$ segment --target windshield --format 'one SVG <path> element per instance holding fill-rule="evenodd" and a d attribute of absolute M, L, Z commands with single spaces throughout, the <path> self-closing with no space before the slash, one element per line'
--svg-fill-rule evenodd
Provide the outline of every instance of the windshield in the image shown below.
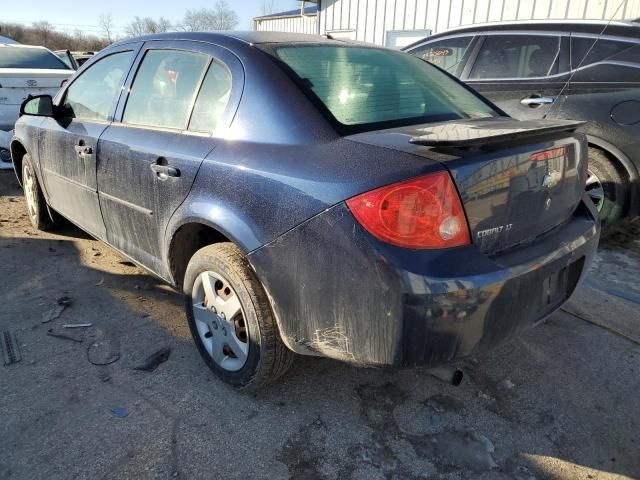
<path fill-rule="evenodd" d="M 430 64 L 408 54 L 375 48 L 347 46 L 302 45 L 276 48 L 275 53 L 299 78 L 303 88 L 312 92 L 335 120 L 346 127 L 356 127 L 360 130 L 371 128 L 471 118 L 489 117 L 500 115 L 490 105 L 461 84 Z"/>
<path fill-rule="evenodd" d="M 67 70 L 70 68 L 56 56 L 48 50 L 36 48 L 10 47 L 0 47 L 0 68 L 16 68 L 21 69 L 25 68 L 46 69 L 60 69 Z"/>

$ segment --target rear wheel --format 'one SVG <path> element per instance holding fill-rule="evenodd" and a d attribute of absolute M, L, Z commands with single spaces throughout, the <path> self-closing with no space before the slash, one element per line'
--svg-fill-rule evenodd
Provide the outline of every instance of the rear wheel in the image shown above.
<path fill-rule="evenodd" d="M 51 217 L 45 199 L 36 176 L 30 156 L 25 154 L 22 161 L 22 181 L 27 209 L 30 221 L 33 227 L 39 230 L 44 231 L 48 230 L 55 226 L 56 222 Z"/>
<path fill-rule="evenodd" d="M 586 187 L 586 191 L 594 203 L 599 213 L 603 228 L 611 226 L 623 216 L 624 209 L 628 191 L 627 182 L 606 154 L 600 150 L 593 148 L 589 148 L 588 175 Z"/>
<path fill-rule="evenodd" d="M 223 381 L 237 388 L 246 389 L 256 389 L 276 379 L 289 369 L 294 355 L 283 343 L 266 295 L 262 286 L 239 249 L 231 243 L 219 243 L 202 248 L 193 256 L 188 265 L 184 281 L 185 307 L 192 336 L 200 353 L 208 367 Z"/>

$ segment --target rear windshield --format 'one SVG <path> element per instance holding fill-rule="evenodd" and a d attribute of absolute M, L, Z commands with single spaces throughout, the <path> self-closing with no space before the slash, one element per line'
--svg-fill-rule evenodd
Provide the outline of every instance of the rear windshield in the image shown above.
<path fill-rule="evenodd" d="M 311 92 L 337 122 L 346 127 L 356 127 L 360 130 L 390 126 L 494 116 L 499 115 L 491 106 L 461 84 L 430 64 L 409 54 L 374 48 L 347 46 L 301 45 L 275 48 L 275 55 L 291 69 L 299 79 L 303 89 Z"/>
<path fill-rule="evenodd" d="M 69 68 L 54 54 L 44 49 L 13 47 L 0 47 L 0 68 L 25 68 L 48 69 L 57 69 L 68 70 Z"/>

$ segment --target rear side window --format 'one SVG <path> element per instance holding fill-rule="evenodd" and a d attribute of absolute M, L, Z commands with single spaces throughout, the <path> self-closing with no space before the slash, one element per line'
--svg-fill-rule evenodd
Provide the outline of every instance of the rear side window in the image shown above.
<path fill-rule="evenodd" d="M 120 90 L 124 75 L 128 72 L 133 52 L 127 51 L 110 55 L 93 64 L 78 77 L 68 88 L 63 106 L 65 112 L 65 116 L 85 120 L 107 121 L 108 117 L 116 95 Z"/>
<path fill-rule="evenodd" d="M 188 130 L 192 131 L 205 132 L 210 132 L 216 129 L 229 101 L 232 84 L 232 79 L 230 71 L 223 64 L 213 61 L 210 66 L 202 84 L 195 103 Z"/>
<path fill-rule="evenodd" d="M 606 60 L 628 49 L 632 48 L 637 44 L 612 40 L 583 37 L 572 37 L 571 44 L 571 55 L 572 69 L 588 65 Z"/>
<path fill-rule="evenodd" d="M 374 124 L 412 124 L 497 115 L 490 106 L 459 83 L 431 65 L 411 55 L 384 49 L 346 46 L 303 45 L 276 48 L 276 54 L 296 75 L 302 88 L 312 93 L 337 121 L 344 126 L 359 126 L 358 130 L 365 130 Z"/>
<path fill-rule="evenodd" d="M 150 50 L 146 54 L 138 70 L 129 95 L 123 117 L 123 123 L 156 127 L 180 129 L 186 129 L 190 111 L 199 85 L 209 60 L 208 56 L 194 52 L 170 50 Z"/>
<path fill-rule="evenodd" d="M 411 51 L 410 53 L 430 62 L 454 75 L 458 76 L 461 68 L 463 59 L 473 37 L 457 37 L 433 42 Z"/>
<path fill-rule="evenodd" d="M 49 51 L 44 49 L 7 46 L 0 48 L 0 68 L 14 68 L 23 69 L 27 68 L 44 69 L 54 69 L 69 70 L 69 67 L 55 55 Z"/>
<path fill-rule="evenodd" d="M 490 35 L 485 38 L 470 74 L 470 79 L 501 79 L 542 77 L 558 73 L 558 66 L 557 62 L 560 46 L 560 38 L 555 36 L 517 35 Z"/>

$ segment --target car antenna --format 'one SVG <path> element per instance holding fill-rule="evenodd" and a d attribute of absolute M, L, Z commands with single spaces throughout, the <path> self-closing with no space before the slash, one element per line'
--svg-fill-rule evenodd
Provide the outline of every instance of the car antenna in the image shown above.
<path fill-rule="evenodd" d="M 561 99 L 562 95 L 569 85 L 576 71 L 581 67 L 588 56 L 612 22 L 620 9 L 626 2 L 626 0 L 621 0 L 617 8 L 596 38 L 593 43 L 587 51 L 577 67 L 573 68 L 572 64 L 571 73 L 569 77 L 558 94 L 556 98 Z M 558 104 L 554 103 L 548 111 L 544 115 L 542 118 L 545 119 L 553 110 Z M 570 35 L 570 62 L 571 60 L 571 53 L 573 41 L 573 37 Z"/>

